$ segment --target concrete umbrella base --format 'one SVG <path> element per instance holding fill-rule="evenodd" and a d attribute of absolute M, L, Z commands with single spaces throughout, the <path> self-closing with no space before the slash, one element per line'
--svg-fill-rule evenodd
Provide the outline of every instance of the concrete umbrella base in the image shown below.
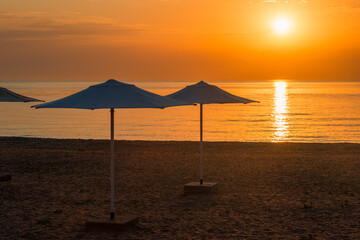
<path fill-rule="evenodd" d="M 6 175 L 1 175 L 0 178 L 0 182 L 4 182 L 9 181 L 12 179 L 12 175 L 8 174 L 4 174 Z"/>
<path fill-rule="evenodd" d="M 217 183 L 213 182 L 203 182 L 203 184 L 200 184 L 200 182 L 191 182 L 184 185 L 184 195 L 193 194 L 211 194 L 216 192 L 217 188 Z"/>
<path fill-rule="evenodd" d="M 125 230 L 139 222 L 139 217 L 131 216 L 117 216 L 114 220 L 109 219 L 105 219 L 93 220 L 86 222 L 85 226 L 87 231 L 102 231 L 106 230 L 119 231 Z"/>

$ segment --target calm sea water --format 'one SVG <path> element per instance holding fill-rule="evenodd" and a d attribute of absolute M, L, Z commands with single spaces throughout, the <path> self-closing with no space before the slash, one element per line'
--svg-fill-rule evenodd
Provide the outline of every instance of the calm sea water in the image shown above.
<path fill-rule="evenodd" d="M 295 142 L 349 142 L 360 143 L 360 82 L 294 82 L 290 81 L 260 82 L 220 82 L 209 82 L 239 96 L 260 101 L 260 103 L 244 104 L 212 104 L 204 106 L 204 140 L 211 141 L 231 141 L 276 142 L 286 141 Z M 109 110 L 48 109 L 33 109 L 29 107 L 35 103 L 0 103 L 0 136 L 7 136 L 97 139 L 108 139 L 110 134 L 109 128 L 110 116 Z M 197 141 L 199 137 L 199 106 L 185 106 L 162 109 L 115 109 L 115 139 L 136 140 L 192 140 Z M 98 82 L 7 82 L 2 81 L 0 86 L 5 87 L 24 95 L 49 101 L 65 97 Z M 131 82 L 144 89 L 163 95 L 170 94 L 193 82 Z"/>

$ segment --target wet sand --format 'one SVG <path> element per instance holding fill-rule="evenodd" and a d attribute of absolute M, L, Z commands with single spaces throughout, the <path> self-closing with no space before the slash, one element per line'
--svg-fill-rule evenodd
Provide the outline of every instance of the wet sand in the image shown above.
<path fill-rule="evenodd" d="M 246 143 L 204 143 L 204 180 L 218 182 L 219 191 L 212 195 L 183 195 L 183 184 L 198 180 L 199 163 L 198 142 L 115 141 L 116 177 L 116 214 L 133 214 L 140 217 L 139 224 L 122 232 L 86 232 L 84 222 L 92 218 L 108 217 L 110 192 L 109 171 L 109 140 L 68 140 L 0 137 L 0 174 L 11 173 L 12 181 L 0 182 L 0 239 L 360 239 L 360 144 Z"/>

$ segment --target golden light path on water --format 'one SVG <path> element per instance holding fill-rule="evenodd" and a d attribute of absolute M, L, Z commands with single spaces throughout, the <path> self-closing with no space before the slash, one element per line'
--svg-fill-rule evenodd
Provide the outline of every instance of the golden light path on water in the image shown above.
<path fill-rule="evenodd" d="M 288 99 L 287 88 L 287 84 L 286 82 L 282 82 L 278 81 L 280 82 L 274 82 L 274 86 L 275 90 L 273 100 L 273 112 L 272 112 L 274 128 L 274 132 L 272 137 L 272 141 L 274 142 L 278 142 L 285 141 L 287 138 L 289 134 L 288 125 L 287 112 L 288 114 L 288 105 L 287 101 Z"/>

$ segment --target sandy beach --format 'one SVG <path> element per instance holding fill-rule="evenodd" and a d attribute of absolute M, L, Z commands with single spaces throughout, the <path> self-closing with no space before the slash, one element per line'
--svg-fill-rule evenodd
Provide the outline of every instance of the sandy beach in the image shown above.
<path fill-rule="evenodd" d="M 219 191 L 212 195 L 183 195 L 183 184 L 198 180 L 199 156 L 198 142 L 115 141 L 116 165 L 116 214 L 132 214 L 140 217 L 139 224 L 122 232 L 85 232 L 85 221 L 95 218 L 108 217 L 110 192 L 109 173 L 109 140 L 71 140 L 0 137 L 0 174 L 12 174 L 12 181 L 0 182 L 0 239 L 360 239 L 360 233 L 360 144 L 254 143 L 205 143 L 204 180 L 218 182 Z"/>

